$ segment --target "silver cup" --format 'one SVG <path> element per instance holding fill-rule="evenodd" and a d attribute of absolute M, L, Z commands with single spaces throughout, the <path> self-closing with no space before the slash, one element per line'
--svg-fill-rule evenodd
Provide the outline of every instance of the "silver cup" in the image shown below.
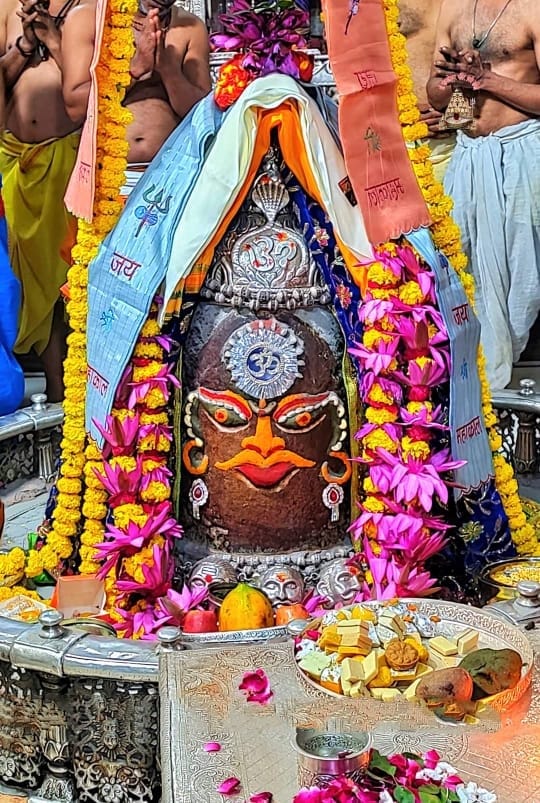
<path fill-rule="evenodd" d="M 294 746 L 298 754 L 298 779 L 301 787 L 309 787 L 313 786 L 326 787 L 336 776 L 346 776 L 356 781 L 363 775 L 369 764 L 371 753 L 371 736 L 366 732 L 352 733 L 335 733 L 318 730 L 297 728 Z"/>

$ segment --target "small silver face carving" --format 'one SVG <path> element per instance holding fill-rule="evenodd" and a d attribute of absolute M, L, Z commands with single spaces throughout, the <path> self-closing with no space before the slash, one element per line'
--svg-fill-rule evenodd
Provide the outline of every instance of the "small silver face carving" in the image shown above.
<path fill-rule="evenodd" d="M 291 567 L 282 565 L 276 565 L 265 570 L 260 579 L 260 588 L 269 598 L 274 606 L 285 604 L 293 604 L 300 603 L 304 596 L 304 582 L 302 576 L 299 571 Z"/>
<path fill-rule="evenodd" d="M 357 566 L 348 564 L 348 558 L 338 558 L 327 564 L 320 572 L 320 578 L 317 588 L 317 593 L 327 597 L 332 604 L 348 604 L 352 602 L 361 588 L 363 579 L 363 573 Z"/>
<path fill-rule="evenodd" d="M 219 582 L 236 584 L 237 580 L 236 570 L 226 559 L 209 556 L 200 560 L 194 565 L 189 578 L 189 585 L 192 589 L 196 589 L 210 586 L 213 583 Z"/>

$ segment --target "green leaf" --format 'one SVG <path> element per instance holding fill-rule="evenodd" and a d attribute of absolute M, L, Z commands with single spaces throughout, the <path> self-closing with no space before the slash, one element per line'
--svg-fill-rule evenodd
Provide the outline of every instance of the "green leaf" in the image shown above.
<path fill-rule="evenodd" d="M 386 774 L 392 777 L 396 774 L 397 768 L 392 764 L 388 760 L 385 756 L 381 755 L 378 751 L 374 750 L 372 756 L 370 763 L 370 769 L 380 770 Z M 412 802 L 414 803 L 414 797 Z"/>
<path fill-rule="evenodd" d="M 440 798 L 438 794 L 433 794 L 426 791 L 426 787 L 421 787 L 419 791 L 419 796 L 422 803 L 440 803 Z"/>
<path fill-rule="evenodd" d="M 397 803 L 415 803 L 415 795 L 409 790 L 402 786 L 396 786 L 393 792 L 393 795 Z"/>

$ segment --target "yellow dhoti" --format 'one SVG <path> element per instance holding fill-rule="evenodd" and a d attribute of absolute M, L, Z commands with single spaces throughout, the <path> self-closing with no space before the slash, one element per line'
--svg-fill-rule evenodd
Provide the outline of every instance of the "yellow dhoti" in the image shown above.
<path fill-rule="evenodd" d="M 0 173 L 3 178 L 3 192 L 9 236 L 9 248 L 12 267 L 22 285 L 22 303 L 15 352 L 26 353 L 33 348 L 40 355 L 49 343 L 54 307 L 60 295 L 60 287 L 65 283 L 69 264 L 61 257 L 61 247 L 73 219 L 64 206 L 64 196 L 69 178 L 75 163 L 79 139 L 78 132 L 59 139 L 30 144 L 21 142 L 7 131 L 0 139 Z"/>
<path fill-rule="evenodd" d="M 456 135 L 453 133 L 444 138 L 428 138 L 427 143 L 429 145 L 431 152 L 430 160 L 432 164 L 435 178 L 439 183 L 443 183 L 445 173 L 448 166 L 454 150 L 456 142 Z"/>

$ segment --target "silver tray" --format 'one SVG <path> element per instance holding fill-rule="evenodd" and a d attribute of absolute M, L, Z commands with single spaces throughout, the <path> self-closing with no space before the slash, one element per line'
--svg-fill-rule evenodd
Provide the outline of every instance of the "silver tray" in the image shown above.
<path fill-rule="evenodd" d="M 182 647 L 186 649 L 195 649 L 213 646 L 228 645 L 241 645 L 270 644 L 285 640 L 290 637 L 288 627 L 289 626 L 285 625 L 249 630 L 241 630 L 210 633 L 192 634 L 182 633 L 178 643 Z"/>
<path fill-rule="evenodd" d="M 469 627 L 479 632 L 479 648 L 485 647 L 495 649 L 511 648 L 520 654 L 523 664 L 521 679 L 515 687 L 483 699 L 482 701 L 498 711 L 506 710 L 519 700 L 531 685 L 534 658 L 532 646 L 523 632 L 516 627 L 494 616 L 485 609 L 480 609 L 460 604 L 435 600 L 407 598 L 398 601 L 415 605 L 419 614 L 439 617 L 441 621 L 437 625 L 437 634 L 450 637 Z M 305 683 L 331 696 L 341 697 L 343 696 L 323 687 L 304 673 L 297 664 L 297 670 Z M 382 606 L 380 602 L 359 603 L 365 607 L 378 609 Z M 355 606 L 346 606 L 350 609 Z"/>

